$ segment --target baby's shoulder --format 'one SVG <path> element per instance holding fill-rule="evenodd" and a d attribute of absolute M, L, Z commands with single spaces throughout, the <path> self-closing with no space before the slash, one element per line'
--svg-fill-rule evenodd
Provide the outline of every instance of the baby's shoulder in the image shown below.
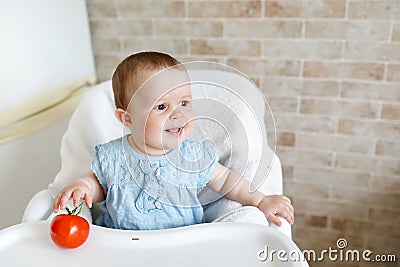
<path fill-rule="evenodd" d="M 118 155 L 123 154 L 123 146 L 122 141 L 123 143 L 122 137 L 110 141 L 106 143 L 96 145 L 95 148 L 95 156 L 99 157 L 103 157 L 112 158 Z"/>

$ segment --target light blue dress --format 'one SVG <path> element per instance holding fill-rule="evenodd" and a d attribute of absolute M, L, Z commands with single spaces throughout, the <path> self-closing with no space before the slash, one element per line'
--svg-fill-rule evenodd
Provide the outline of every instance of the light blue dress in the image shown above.
<path fill-rule="evenodd" d="M 95 147 L 95 152 L 92 164 L 92 169 L 102 186 L 107 192 L 106 200 L 100 218 L 94 223 L 111 228 L 137 230 L 151 230 L 172 228 L 201 223 L 203 222 L 203 209 L 197 195 L 206 185 L 213 176 L 218 159 L 218 153 L 212 142 L 208 141 L 199 142 L 188 139 L 183 142 L 179 147 L 164 155 L 158 156 L 150 156 L 136 152 L 128 143 L 128 135 Z"/>

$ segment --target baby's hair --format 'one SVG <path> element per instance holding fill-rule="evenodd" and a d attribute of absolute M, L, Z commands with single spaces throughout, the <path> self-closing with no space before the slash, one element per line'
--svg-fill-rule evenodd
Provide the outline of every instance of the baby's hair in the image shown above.
<path fill-rule="evenodd" d="M 131 55 L 125 59 L 119 64 L 114 73 L 112 79 L 112 85 L 114 93 L 114 97 L 116 108 L 121 108 L 126 110 L 131 97 L 136 90 L 140 87 L 138 76 L 144 71 L 154 71 L 176 66 L 180 69 L 184 69 L 181 65 L 181 63 L 170 55 L 159 52 L 147 51 L 149 52 L 142 52 Z"/>

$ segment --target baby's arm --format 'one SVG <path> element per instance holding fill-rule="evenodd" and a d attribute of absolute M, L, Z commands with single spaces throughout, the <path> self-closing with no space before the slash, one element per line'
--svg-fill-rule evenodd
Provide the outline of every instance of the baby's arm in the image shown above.
<path fill-rule="evenodd" d="M 236 172 L 232 171 L 218 163 L 213 177 L 207 185 L 209 187 L 213 190 L 218 192 L 228 198 L 239 202 L 244 205 L 249 205 L 257 207 L 265 214 L 266 218 L 276 225 L 281 226 L 279 218 L 275 215 L 279 215 L 286 219 L 292 225 L 294 221 L 294 212 L 290 200 L 286 196 L 278 195 L 265 196 L 265 195 L 258 191 L 250 193 L 250 185 L 249 181 Z"/>
<path fill-rule="evenodd" d="M 65 209 L 67 201 L 72 198 L 73 200 L 74 207 L 77 207 L 79 204 L 81 199 L 85 200 L 86 205 L 90 208 L 92 207 L 92 203 L 103 201 L 105 198 L 106 193 L 101 186 L 97 178 L 93 172 L 87 175 L 74 181 L 68 186 L 63 189 L 56 197 L 53 204 L 53 208 L 54 212 L 58 212 L 59 209 Z"/>

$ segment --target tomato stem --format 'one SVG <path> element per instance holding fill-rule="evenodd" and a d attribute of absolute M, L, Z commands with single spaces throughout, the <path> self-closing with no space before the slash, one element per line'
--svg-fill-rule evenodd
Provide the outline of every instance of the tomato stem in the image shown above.
<path fill-rule="evenodd" d="M 81 213 L 82 207 L 82 206 L 84 202 L 81 202 L 81 204 L 73 209 L 72 212 L 67 206 L 66 209 L 68 213 L 68 215 L 79 215 L 80 211 Z"/>

